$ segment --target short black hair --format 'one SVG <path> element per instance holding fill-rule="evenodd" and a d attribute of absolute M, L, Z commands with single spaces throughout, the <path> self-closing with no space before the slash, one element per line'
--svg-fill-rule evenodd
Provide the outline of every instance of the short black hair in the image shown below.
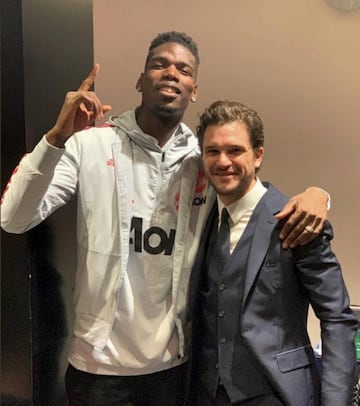
<path fill-rule="evenodd" d="M 242 103 L 236 101 L 222 100 L 218 100 L 214 102 L 201 113 L 200 118 L 200 122 L 196 129 L 197 137 L 198 137 L 201 150 L 203 149 L 204 136 L 206 128 L 212 125 L 216 125 L 221 126 L 232 122 L 239 121 L 244 122 L 247 128 L 251 145 L 254 150 L 264 146 L 264 125 L 258 113 L 250 107 Z"/>
<path fill-rule="evenodd" d="M 197 45 L 193 39 L 185 33 L 181 32 L 173 31 L 168 32 L 160 33 L 154 38 L 150 44 L 148 51 L 148 56 L 146 62 L 147 63 L 149 56 L 150 52 L 155 48 L 165 43 L 177 43 L 187 48 L 193 55 L 196 61 L 196 64 L 199 65 L 200 61 L 198 49 Z"/>

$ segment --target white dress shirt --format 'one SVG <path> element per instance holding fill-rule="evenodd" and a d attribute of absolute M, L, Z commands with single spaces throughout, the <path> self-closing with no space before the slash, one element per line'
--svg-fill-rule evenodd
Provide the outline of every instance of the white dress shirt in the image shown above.
<path fill-rule="evenodd" d="M 219 213 L 221 213 L 225 206 L 229 213 L 230 239 L 230 252 L 232 253 L 236 245 L 240 239 L 256 206 L 267 190 L 262 184 L 258 177 L 255 184 L 251 189 L 251 190 L 238 200 L 226 207 L 217 196 Z M 219 226 L 221 220 L 219 216 Z"/>

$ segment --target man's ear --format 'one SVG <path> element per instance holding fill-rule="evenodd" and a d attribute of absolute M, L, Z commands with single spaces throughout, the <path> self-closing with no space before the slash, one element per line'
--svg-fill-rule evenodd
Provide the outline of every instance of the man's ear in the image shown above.
<path fill-rule="evenodd" d="M 143 89 L 142 88 L 143 77 L 143 73 L 141 73 L 137 81 L 136 86 L 136 90 L 141 93 Z"/>
<path fill-rule="evenodd" d="M 264 154 L 264 148 L 262 147 L 260 147 L 255 150 L 256 161 L 255 164 L 255 168 L 258 169 L 260 168 L 263 160 Z"/>
<path fill-rule="evenodd" d="M 197 101 L 197 85 L 195 82 L 194 88 L 192 92 L 192 94 L 190 98 L 190 100 L 193 104 L 194 103 Z"/>

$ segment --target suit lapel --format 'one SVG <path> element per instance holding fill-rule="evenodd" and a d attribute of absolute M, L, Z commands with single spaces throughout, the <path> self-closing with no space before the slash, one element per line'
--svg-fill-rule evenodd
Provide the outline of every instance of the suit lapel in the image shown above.
<path fill-rule="evenodd" d="M 190 309 L 194 309 L 196 305 L 197 294 L 202 273 L 206 271 L 205 266 L 205 260 L 208 249 L 212 231 L 214 227 L 218 220 L 218 206 L 215 202 L 210 212 L 204 228 L 198 250 L 195 258 L 194 263 L 191 274 L 190 281 Z"/>
<path fill-rule="evenodd" d="M 274 216 L 274 213 L 270 211 L 267 205 L 262 205 L 262 208 L 256 220 L 256 225 L 251 244 L 246 265 L 246 271 L 243 296 L 243 308 L 250 291 L 263 262 L 269 247 L 272 233 L 278 222 Z"/>
<path fill-rule="evenodd" d="M 250 220 L 256 222 L 255 228 L 252 239 L 245 268 L 246 270 L 245 281 L 244 286 L 242 307 L 244 308 L 246 301 L 267 253 L 270 243 L 272 234 L 279 222 L 274 216 L 277 213 L 283 208 L 288 199 L 270 184 L 264 183 L 268 190 L 256 207 Z M 241 255 L 240 250 L 238 255 Z"/>

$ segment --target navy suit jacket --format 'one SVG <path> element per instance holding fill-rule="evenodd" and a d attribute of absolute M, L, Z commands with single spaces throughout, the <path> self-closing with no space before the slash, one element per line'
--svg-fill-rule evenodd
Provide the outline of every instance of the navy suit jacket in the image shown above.
<path fill-rule="evenodd" d="M 293 406 L 350 406 L 353 387 L 357 378 L 355 348 L 354 342 L 358 321 L 349 308 L 349 298 L 345 287 L 339 262 L 331 248 L 330 241 L 333 237 L 331 225 L 327 221 L 321 235 L 305 246 L 284 250 L 278 235 L 282 224 L 273 216 L 283 208 L 288 199 L 270 184 L 264 183 L 268 190 L 261 200 L 262 206 L 257 222 L 249 253 L 241 252 L 238 245 L 233 251 L 228 266 L 236 267 L 237 259 L 242 255 L 248 255 L 243 298 L 239 312 L 241 321 L 236 328 L 260 363 L 265 374 L 286 405 Z M 216 202 L 207 222 L 192 272 L 190 292 L 190 316 L 193 320 L 193 370 L 196 371 L 197 335 L 201 335 L 196 322 L 197 306 L 199 302 L 197 298 L 212 224 L 219 217 Z M 321 324 L 322 352 L 323 350 L 321 385 L 314 355 L 307 331 L 307 318 L 310 304 Z M 234 350 L 231 367 L 231 373 L 236 384 L 236 369 L 238 364 Z"/>

